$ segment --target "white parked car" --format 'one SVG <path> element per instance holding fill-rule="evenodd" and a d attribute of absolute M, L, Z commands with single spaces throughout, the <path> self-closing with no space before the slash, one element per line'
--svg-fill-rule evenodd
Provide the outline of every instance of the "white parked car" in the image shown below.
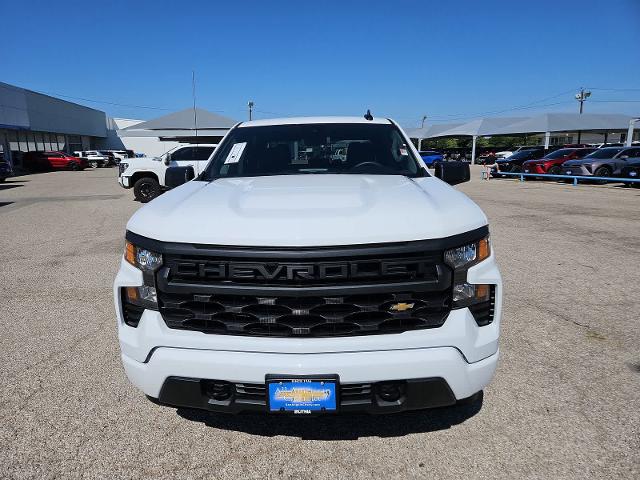
<path fill-rule="evenodd" d="M 73 153 L 78 157 L 84 158 L 88 161 L 89 165 L 93 168 L 106 167 L 110 165 L 110 158 L 96 150 L 92 150 L 88 151 L 77 151 Z"/>
<path fill-rule="evenodd" d="M 165 172 L 169 166 L 192 166 L 196 175 L 204 170 L 215 149 L 216 144 L 194 144 L 192 145 L 182 145 L 175 148 L 159 157 L 143 157 L 126 159 L 120 162 L 118 181 L 123 188 L 134 188 L 135 198 L 144 203 L 148 202 L 158 196 L 166 189 L 165 178 Z"/>
<path fill-rule="evenodd" d="M 127 224 L 125 253 L 113 288 L 124 371 L 134 385 L 161 404 L 233 413 L 249 410 L 281 414 L 323 414 L 362 411 L 379 414 L 482 401 L 482 390 L 491 382 L 497 363 L 503 286 L 489 237 L 488 219 L 473 201 L 449 185 L 470 180 L 468 163 L 439 162 L 432 176 L 407 136 L 393 120 L 344 117 L 322 117 L 249 121 L 231 129 L 197 178 L 194 166 L 168 168 L 164 179 L 173 189 L 137 211 Z M 346 144 L 346 158 L 335 159 L 334 144 Z"/>

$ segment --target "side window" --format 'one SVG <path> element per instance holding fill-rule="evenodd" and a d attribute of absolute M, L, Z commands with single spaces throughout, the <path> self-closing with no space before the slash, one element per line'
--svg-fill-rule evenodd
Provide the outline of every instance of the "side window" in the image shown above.
<path fill-rule="evenodd" d="M 185 147 L 180 149 L 179 149 L 172 153 L 171 156 L 171 160 L 175 161 L 184 160 L 192 160 L 193 158 L 193 148 L 191 147 Z"/>
<path fill-rule="evenodd" d="M 634 149 L 627 150 L 624 154 L 629 156 L 630 157 L 640 157 L 640 148 L 632 148 Z"/>
<path fill-rule="evenodd" d="M 194 152 L 194 159 L 199 160 L 208 160 L 212 153 L 213 153 L 214 149 L 213 147 L 195 147 L 193 148 Z"/>

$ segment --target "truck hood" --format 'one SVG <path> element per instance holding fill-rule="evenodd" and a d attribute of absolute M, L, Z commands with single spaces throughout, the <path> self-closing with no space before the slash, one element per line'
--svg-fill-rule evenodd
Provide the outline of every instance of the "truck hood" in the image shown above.
<path fill-rule="evenodd" d="M 411 179 L 402 176 L 372 175 L 336 175 L 322 174 L 219 179 L 212 182 L 192 181 L 161 196 L 139 209 L 129 221 L 127 229 L 137 234 L 162 241 L 241 246 L 329 246 L 406 241 L 447 237 L 487 225 L 487 219 L 477 205 L 464 195 L 438 179 L 431 177 Z"/>

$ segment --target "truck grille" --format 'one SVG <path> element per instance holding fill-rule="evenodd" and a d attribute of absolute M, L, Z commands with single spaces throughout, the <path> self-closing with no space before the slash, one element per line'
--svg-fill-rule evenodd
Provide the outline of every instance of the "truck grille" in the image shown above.
<path fill-rule="evenodd" d="M 159 311 L 168 328 L 226 335 L 306 338 L 386 334 L 441 327 L 451 310 L 453 270 L 444 263 L 443 251 L 487 235 L 487 227 L 482 227 L 476 231 L 442 239 L 369 245 L 326 247 L 237 247 L 159 242 L 129 233 L 127 239 L 163 254 L 163 266 L 154 274 Z"/>
<path fill-rule="evenodd" d="M 201 331 L 205 333 L 220 334 L 292 337 L 309 336 L 313 337 L 394 333 L 417 329 L 441 327 L 449 313 L 451 294 L 447 292 L 407 292 L 384 294 L 363 294 L 347 296 L 316 296 L 306 297 L 284 296 L 272 297 L 237 295 L 184 295 L 159 292 L 160 312 L 169 328 Z"/>

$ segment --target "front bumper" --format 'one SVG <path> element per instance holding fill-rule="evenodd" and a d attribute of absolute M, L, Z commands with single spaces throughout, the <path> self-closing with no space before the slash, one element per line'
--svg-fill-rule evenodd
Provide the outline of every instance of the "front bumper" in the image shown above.
<path fill-rule="evenodd" d="M 119 176 L 118 179 L 118 183 L 124 188 L 131 188 L 131 181 L 130 177 L 124 176 Z"/>
<path fill-rule="evenodd" d="M 581 165 L 570 165 L 568 166 L 563 166 L 562 169 L 563 175 L 584 176 L 590 176 L 593 174 L 585 166 Z"/>
<path fill-rule="evenodd" d="M 546 170 L 542 166 L 533 164 L 523 164 L 523 168 L 522 169 L 524 173 L 537 174 L 547 174 Z"/>
<path fill-rule="evenodd" d="M 416 330 L 395 334 L 316 338 L 289 338 L 218 335 L 192 331 L 169 329 L 157 310 L 145 310 L 137 327 L 128 326 L 123 322 L 120 289 L 126 286 L 142 285 L 142 273 L 123 260 L 114 284 L 114 295 L 123 365 L 129 380 L 147 395 L 167 404 L 215 410 L 240 411 L 245 409 L 264 410 L 263 404 L 253 402 L 253 407 L 239 406 L 217 406 L 205 396 L 201 387 L 202 381 L 215 380 L 241 384 L 264 385 L 266 375 L 338 375 L 341 386 L 393 381 L 430 383 L 428 390 L 436 393 L 414 396 L 398 409 L 424 408 L 449 404 L 476 394 L 489 384 L 494 374 L 498 358 L 498 341 L 501 317 L 502 281 L 493 256 L 468 270 L 467 278 L 470 283 L 490 283 L 496 285 L 494 321 L 480 328 L 467 308 L 452 310 L 443 326 L 434 329 Z M 367 411 L 377 410 L 375 397 L 370 397 L 367 404 L 357 408 Z M 180 386 L 177 391 L 184 391 L 184 397 L 175 394 L 176 377 Z"/>

